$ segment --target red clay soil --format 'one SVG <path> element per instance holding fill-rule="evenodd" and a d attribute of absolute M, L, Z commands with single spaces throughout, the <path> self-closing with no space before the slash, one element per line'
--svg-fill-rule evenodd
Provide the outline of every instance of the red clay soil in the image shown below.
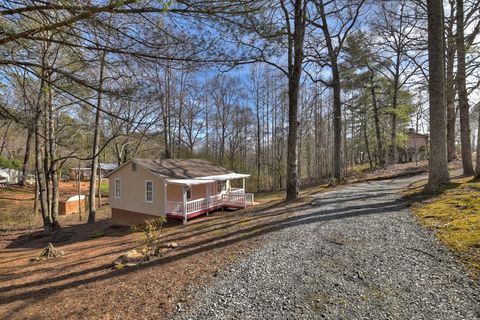
<path fill-rule="evenodd" d="M 127 250 L 137 247 L 143 232 L 131 232 L 129 228 L 113 228 L 108 218 L 93 225 L 71 225 L 48 237 L 42 237 L 41 233 L 13 232 L 0 234 L 0 319 L 165 319 L 176 306 L 190 301 L 187 288 L 192 285 L 200 285 L 211 280 L 218 269 L 233 261 L 243 254 L 261 244 L 263 234 L 276 230 L 278 222 L 288 218 L 292 213 L 292 207 L 308 205 L 302 201 L 279 206 L 274 204 L 272 211 L 263 211 L 261 215 L 254 212 L 216 212 L 207 217 L 197 218 L 184 227 L 177 222 L 170 222 L 162 231 L 162 241 L 178 243 L 178 247 L 165 256 L 135 267 L 128 267 L 118 270 L 111 270 L 112 261 Z M 50 242 L 64 252 L 64 256 L 46 261 L 30 261 Z"/>
<path fill-rule="evenodd" d="M 70 196 L 77 195 L 78 193 L 78 189 L 77 182 L 75 181 L 61 181 L 63 182 L 59 182 L 59 187 L 60 193 L 64 196 Z M 81 190 L 82 194 L 87 194 L 89 190 L 89 181 L 82 181 L 80 182 Z"/>

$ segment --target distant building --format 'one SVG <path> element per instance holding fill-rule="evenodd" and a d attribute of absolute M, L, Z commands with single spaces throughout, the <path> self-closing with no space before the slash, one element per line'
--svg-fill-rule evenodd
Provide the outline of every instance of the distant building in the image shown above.
<path fill-rule="evenodd" d="M 73 181 L 78 179 L 78 172 L 80 172 L 80 180 L 83 181 L 87 181 L 90 179 L 91 173 L 91 167 L 89 166 L 87 167 L 75 168 L 71 168 L 70 171 L 70 177 Z M 99 166 L 99 176 L 100 174 L 103 178 L 104 177 L 118 167 L 118 165 L 114 163 L 100 163 Z"/>
<path fill-rule="evenodd" d="M 416 132 L 413 128 L 409 128 L 405 133 L 407 137 L 406 141 L 404 146 L 399 153 L 399 162 L 409 162 L 418 161 L 422 160 L 427 159 L 428 155 L 429 141 L 429 135 Z"/>
<path fill-rule="evenodd" d="M 19 170 L 7 168 L 0 168 L 0 183 L 11 184 L 18 184 L 20 181 L 21 176 L 21 172 Z"/>

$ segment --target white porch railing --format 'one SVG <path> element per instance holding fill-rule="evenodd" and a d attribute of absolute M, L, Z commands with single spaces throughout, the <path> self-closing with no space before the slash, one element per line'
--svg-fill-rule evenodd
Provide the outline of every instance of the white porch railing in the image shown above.
<path fill-rule="evenodd" d="M 226 206 L 245 207 L 248 205 L 254 205 L 254 193 L 229 193 L 216 195 L 205 198 L 190 201 L 186 202 L 185 208 L 187 216 L 193 213 L 212 208 L 217 208 L 221 206 Z M 177 214 L 184 215 L 183 206 L 183 202 L 173 201 L 167 201 L 167 213 L 172 214 Z"/>
<path fill-rule="evenodd" d="M 245 207 L 246 205 L 246 198 L 244 194 L 243 194 L 228 193 L 223 195 L 223 204 L 226 205 L 230 205 L 234 206 Z"/>
<path fill-rule="evenodd" d="M 167 204 L 166 209 L 167 213 L 183 213 L 183 204 L 182 202 L 172 201 L 167 201 Z"/>
<path fill-rule="evenodd" d="M 242 188 L 231 188 L 229 193 L 234 194 L 244 194 L 245 192 L 246 191 Z"/>
<path fill-rule="evenodd" d="M 253 205 L 254 203 L 254 194 L 252 193 L 245 193 L 246 204 L 249 205 Z"/>
<path fill-rule="evenodd" d="M 206 198 L 201 198 L 203 199 L 199 199 L 191 201 L 186 202 L 186 210 L 187 214 L 193 212 L 195 212 L 207 209 L 208 207 L 208 199 Z"/>

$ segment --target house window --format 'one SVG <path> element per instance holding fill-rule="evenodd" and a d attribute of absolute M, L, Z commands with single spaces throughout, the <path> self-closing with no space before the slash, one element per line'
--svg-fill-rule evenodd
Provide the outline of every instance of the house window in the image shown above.
<path fill-rule="evenodd" d="M 191 200 L 191 187 L 186 187 L 185 189 L 186 195 L 186 199 L 187 201 Z"/>
<path fill-rule="evenodd" d="M 221 193 L 226 191 L 226 181 L 217 181 L 217 193 Z"/>
<path fill-rule="evenodd" d="M 153 181 L 151 181 L 147 180 L 146 182 L 145 180 L 145 201 L 150 203 L 153 202 Z"/>
<path fill-rule="evenodd" d="M 131 167 L 132 165 L 132 171 L 134 171 L 135 173 L 136 169 L 136 163 L 132 162 Z"/>
<path fill-rule="evenodd" d="M 121 198 L 121 182 L 120 178 L 115 178 L 115 189 L 114 187 L 115 193 L 115 198 Z"/>

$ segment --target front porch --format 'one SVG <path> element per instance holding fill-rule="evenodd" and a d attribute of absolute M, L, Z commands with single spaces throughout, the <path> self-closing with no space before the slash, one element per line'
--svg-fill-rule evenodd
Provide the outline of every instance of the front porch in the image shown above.
<path fill-rule="evenodd" d="M 254 193 L 241 193 L 237 191 L 234 193 L 226 193 L 195 200 L 183 202 L 171 201 L 167 201 L 167 217 L 177 219 L 181 219 L 185 222 L 189 219 L 216 210 L 226 208 L 246 208 L 246 207 L 254 204 Z"/>
<path fill-rule="evenodd" d="M 197 179 L 172 179 L 167 182 L 171 188 L 166 190 L 172 190 L 166 198 L 165 207 L 166 216 L 170 218 L 183 220 L 185 224 L 188 219 L 217 210 L 227 208 L 245 208 L 254 204 L 254 193 L 245 193 L 245 179 L 249 175 L 231 174 L 230 175 L 206 177 Z M 243 179 L 242 188 L 233 188 L 230 181 L 234 179 Z M 180 192 L 173 192 L 174 186 L 178 190 L 181 186 Z"/>

